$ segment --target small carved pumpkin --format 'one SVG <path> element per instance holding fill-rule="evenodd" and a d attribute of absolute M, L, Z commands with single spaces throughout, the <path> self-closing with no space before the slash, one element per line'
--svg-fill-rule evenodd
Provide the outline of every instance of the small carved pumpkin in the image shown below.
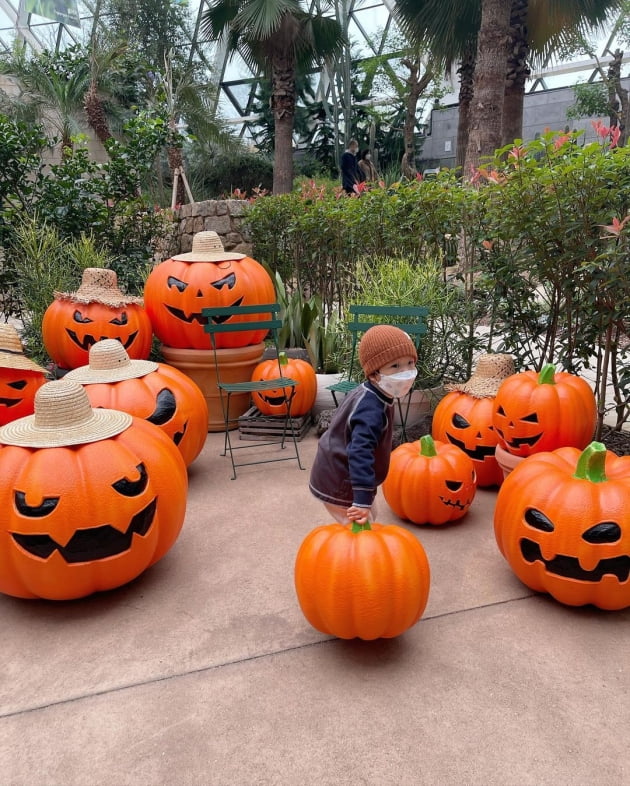
<path fill-rule="evenodd" d="M 296 380 L 299 384 L 289 391 L 290 399 L 290 410 L 292 416 L 300 416 L 306 414 L 312 409 L 317 393 L 317 380 L 315 372 L 311 364 L 304 360 L 299 359 L 287 358 L 286 353 L 280 352 L 279 360 L 273 359 L 265 360 L 258 364 L 252 374 L 252 381 L 263 381 L 277 378 L 280 373 L 285 377 Z M 279 388 L 252 393 L 253 402 L 260 412 L 266 415 L 277 416 L 287 415 L 284 390 Z"/>
<path fill-rule="evenodd" d="M 630 457 L 619 457 L 605 449 L 604 445 L 594 442 L 581 453 L 577 448 L 566 447 L 528 457 L 508 475 L 498 494 L 494 520 L 494 530 L 499 549 L 518 578 L 533 590 L 548 593 L 562 603 L 574 606 L 592 604 L 604 609 L 621 609 L 630 606 Z"/>
<path fill-rule="evenodd" d="M 391 454 L 389 471 L 382 488 L 385 498 L 392 509 L 398 516 L 418 524 L 430 524 L 439 525 L 462 518 L 467 512 L 474 498 L 476 490 L 476 479 L 473 461 L 462 451 L 450 443 L 436 442 L 428 435 L 413 443 L 402 443 Z"/>
<path fill-rule="evenodd" d="M 567 446 L 583 449 L 593 437 L 597 413 L 595 396 L 588 383 L 578 376 L 565 372 L 556 372 L 554 364 L 546 364 L 540 372 L 528 371 L 513 375 L 503 382 L 494 401 L 492 421 L 500 446 L 514 455 L 523 456 Z"/>
<path fill-rule="evenodd" d="M 493 399 L 489 397 L 478 398 L 464 392 L 454 391 L 449 393 L 439 402 L 433 415 L 432 428 L 432 435 L 434 439 L 445 442 L 449 442 L 459 448 L 474 461 L 478 487 L 485 487 L 502 484 L 503 473 L 495 458 L 495 451 L 497 440 L 492 424 Z"/>
<path fill-rule="evenodd" d="M 34 409 L 34 400 L 36 392 L 46 381 L 45 375 L 40 372 L 25 371 L 11 368 L 0 368 L 0 426 L 12 421 L 33 413 Z"/>
<path fill-rule="evenodd" d="M 398 636 L 419 620 L 426 606 L 430 584 L 430 569 L 424 549 L 412 533 L 398 526 L 374 523 L 363 526 L 332 524 L 315 528 L 304 540 L 298 552 L 295 565 L 295 586 L 301 608 L 307 620 L 319 631 L 345 639 L 358 638 L 368 640 Z"/>

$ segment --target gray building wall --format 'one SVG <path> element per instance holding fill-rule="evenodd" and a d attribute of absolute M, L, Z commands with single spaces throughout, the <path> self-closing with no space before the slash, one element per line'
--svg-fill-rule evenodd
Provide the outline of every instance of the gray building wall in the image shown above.
<path fill-rule="evenodd" d="M 572 86 L 525 94 L 524 106 L 523 139 L 527 141 L 535 138 L 537 133 L 541 133 L 547 129 L 559 131 L 579 129 L 585 131 L 585 141 L 593 141 L 596 136 L 589 118 L 568 121 L 566 115 L 567 109 L 575 103 L 575 96 Z M 418 158 L 420 171 L 438 166 L 451 168 L 455 166 L 457 145 L 458 105 L 453 105 L 440 109 L 433 109 L 430 116 L 426 134 L 423 138 L 423 145 Z M 624 87 L 630 87 L 630 79 L 623 79 Z M 607 123 L 608 119 L 603 116 L 602 120 Z"/>

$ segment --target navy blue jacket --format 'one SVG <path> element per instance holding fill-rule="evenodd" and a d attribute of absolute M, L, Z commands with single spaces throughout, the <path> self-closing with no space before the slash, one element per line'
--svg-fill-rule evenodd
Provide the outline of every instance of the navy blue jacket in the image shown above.
<path fill-rule="evenodd" d="M 345 151 L 342 156 L 341 161 L 341 166 L 342 186 L 347 191 L 352 192 L 355 184 L 359 183 L 361 180 L 360 171 L 358 165 L 358 161 L 356 156 L 348 151 Z"/>
<path fill-rule="evenodd" d="M 385 479 L 388 471 L 392 445 L 393 417 L 393 400 L 367 380 L 348 394 L 335 413 L 330 426 L 320 439 L 310 478 L 309 488 L 315 496 L 325 502 L 346 507 L 353 505 L 369 508 L 372 504 L 378 487 Z"/>

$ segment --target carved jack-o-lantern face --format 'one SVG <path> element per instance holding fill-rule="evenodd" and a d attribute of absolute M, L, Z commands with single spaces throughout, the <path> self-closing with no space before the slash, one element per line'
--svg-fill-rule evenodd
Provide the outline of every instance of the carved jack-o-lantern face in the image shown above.
<path fill-rule="evenodd" d="M 446 395 L 439 403 L 434 413 L 432 427 L 432 434 L 435 439 L 452 443 L 473 460 L 477 476 L 477 485 L 483 487 L 502 484 L 503 473 L 496 461 L 495 454 L 497 438 L 492 425 L 492 416 L 493 398 L 477 398 L 462 392 L 454 391 Z"/>
<path fill-rule="evenodd" d="M 191 379 L 178 370 L 165 364 L 158 364 L 158 369 L 142 377 L 109 383 L 87 384 L 85 388 L 92 407 L 100 407 L 120 410 L 148 421 L 159 427 L 178 447 L 187 466 L 197 457 L 204 445 L 208 428 L 208 408 L 203 393 Z"/>
<path fill-rule="evenodd" d="M 156 428 L 142 420 L 135 420 L 131 426 L 115 437 L 69 448 L 31 448 L 7 445 L 0 449 L 3 483 L 0 492 L 0 508 L 4 511 L 0 528 L 0 592 L 19 597 L 40 597 L 52 599 L 71 599 L 119 586 L 133 579 L 167 552 L 179 534 L 185 513 L 187 478 L 184 462 L 171 441 Z"/>
<path fill-rule="evenodd" d="M 150 353 L 152 337 L 152 329 L 149 317 L 142 307 L 134 303 L 118 307 L 114 307 L 95 302 L 86 304 L 59 299 L 52 302 L 45 313 L 42 324 L 42 334 L 45 347 L 51 358 L 62 368 L 71 369 L 86 365 L 89 359 L 89 350 L 96 342 L 107 338 L 116 339 L 124 346 L 131 358 L 138 359 L 146 359 Z"/>
<path fill-rule="evenodd" d="M 317 393 L 317 377 L 311 364 L 304 360 L 295 358 L 287 358 L 284 353 L 280 353 L 280 365 L 277 359 L 265 360 L 258 364 L 252 373 L 252 381 L 267 381 L 275 379 L 281 374 L 298 382 L 297 387 L 283 389 L 277 388 L 254 392 L 251 399 L 255 405 L 263 414 L 275 416 L 287 415 L 287 400 L 290 405 L 291 416 L 300 416 L 309 412 L 313 406 Z"/>
<path fill-rule="evenodd" d="M 273 302 L 276 298 L 273 282 L 263 267 L 253 259 L 246 257 L 242 259 L 213 262 L 188 262 L 171 259 L 161 263 L 153 269 L 145 284 L 145 305 L 159 339 L 168 346 L 179 348 L 207 349 L 210 345 L 210 338 L 204 329 L 207 319 L 202 312 L 205 307 L 233 307 Z M 216 334 L 217 348 L 238 347 L 259 343 L 264 339 L 266 330 Z M 239 317 L 240 321 L 257 321 L 262 317 L 256 314 Z M 218 318 L 219 322 L 230 318 Z"/>
<path fill-rule="evenodd" d="M 34 401 L 35 393 L 46 381 L 44 374 L 40 372 L 20 370 L 12 368 L 0 368 L 0 426 L 22 417 L 32 414 L 34 410 Z"/>
<path fill-rule="evenodd" d="M 593 604 L 605 609 L 620 609 L 630 605 L 630 457 L 620 458 L 606 451 L 603 445 L 594 442 L 581 454 L 576 448 L 564 448 L 531 456 L 511 472 L 499 492 L 495 512 L 495 534 L 500 550 L 519 579 L 532 589 L 549 593 L 558 600 L 569 605 Z"/>

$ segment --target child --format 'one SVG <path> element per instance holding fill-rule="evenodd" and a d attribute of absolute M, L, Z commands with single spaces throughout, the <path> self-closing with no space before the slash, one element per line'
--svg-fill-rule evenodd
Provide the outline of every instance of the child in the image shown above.
<path fill-rule="evenodd" d="M 370 518 L 377 487 L 384 481 L 388 471 L 391 451 L 394 414 L 394 399 L 405 396 L 412 387 L 416 374 L 417 351 L 412 340 L 404 331 L 389 325 L 375 325 L 365 332 L 359 344 L 359 360 L 367 380 L 347 394 L 335 414 L 329 428 L 321 437 L 311 473 L 309 487 L 314 496 L 321 500 L 330 514 L 340 523 L 351 521 L 363 524 Z"/>

